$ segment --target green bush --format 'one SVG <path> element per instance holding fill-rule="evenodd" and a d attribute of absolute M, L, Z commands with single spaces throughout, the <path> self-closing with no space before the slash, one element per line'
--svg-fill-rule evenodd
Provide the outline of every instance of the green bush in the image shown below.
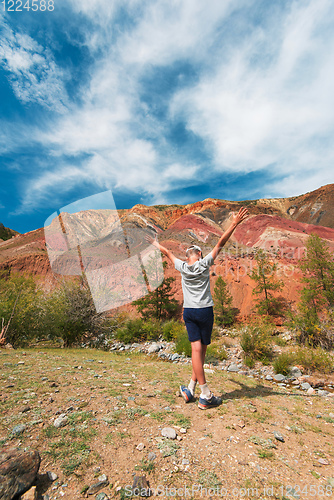
<path fill-rule="evenodd" d="M 294 365 L 301 365 L 307 372 L 318 371 L 325 374 L 334 372 L 334 357 L 320 348 L 315 349 L 306 347 L 302 347 L 294 351 L 290 351 L 279 355 L 274 361 L 273 366 L 276 373 L 281 373 L 285 375 L 289 375 L 290 367 Z"/>
<path fill-rule="evenodd" d="M 184 354 L 188 357 L 191 357 L 191 344 L 189 341 L 187 332 L 185 327 L 183 327 L 178 333 L 175 339 L 176 352 L 179 354 Z"/>
<path fill-rule="evenodd" d="M 145 334 L 145 340 L 157 340 L 162 334 L 162 326 L 160 321 L 152 319 L 151 319 L 143 323 L 143 330 Z"/>
<path fill-rule="evenodd" d="M 268 363 L 272 356 L 272 326 L 263 322 L 249 325 L 245 328 L 242 334 L 240 344 L 245 354 L 245 358 L 247 358 L 247 361 L 251 366 L 255 360 L 259 360 L 264 363 Z"/>
<path fill-rule="evenodd" d="M 290 371 L 290 367 L 294 364 L 294 358 L 292 354 L 293 353 L 288 352 L 280 354 L 275 360 L 274 359 L 273 366 L 275 373 L 279 373 L 284 375 L 288 375 Z"/>
<path fill-rule="evenodd" d="M 320 348 L 312 349 L 313 348 L 302 347 L 297 350 L 294 354 L 294 363 L 303 366 L 304 369 L 310 371 L 318 371 L 324 373 L 332 373 L 334 370 L 334 357 L 330 354 Z"/>
<path fill-rule="evenodd" d="M 176 320 L 173 319 L 164 323 L 162 326 L 162 333 L 164 340 L 168 341 L 172 341 L 175 340 L 180 333 L 184 332 L 184 324 Z"/>
<path fill-rule="evenodd" d="M 55 290 L 43 298 L 41 302 L 43 325 L 43 331 L 40 331 L 40 337 L 45 336 L 46 332 L 49 339 L 62 339 L 65 348 L 83 342 L 89 342 L 108 331 L 108 322 L 103 314 L 97 313 L 89 289 L 80 283 L 72 281 L 63 284 L 63 286 Z"/>
<path fill-rule="evenodd" d="M 227 353 L 224 347 L 220 347 L 214 344 L 210 344 L 207 348 L 205 360 L 206 363 L 209 363 L 218 364 L 218 361 L 221 361 L 227 359 L 228 357 Z"/>
<path fill-rule="evenodd" d="M 290 319 L 287 324 L 290 328 L 294 328 L 297 332 L 297 339 L 298 343 L 309 347 L 321 347 L 329 350 L 334 347 L 334 322 L 329 311 L 327 314 L 329 319 L 325 320 L 321 320 L 318 315 L 314 311 L 314 309 L 308 307 L 307 304 L 300 303 L 298 310 L 294 315 L 290 314 Z"/>
<path fill-rule="evenodd" d="M 117 329 L 115 333 L 115 337 L 118 341 L 126 343 L 140 342 L 148 340 L 153 340 L 158 339 L 162 332 L 162 330 L 160 322 L 152 319 L 147 321 L 143 321 L 145 320 L 139 318 L 135 319 L 131 319 L 126 322 L 123 327 Z"/>
<path fill-rule="evenodd" d="M 146 335 L 143 328 L 144 321 L 139 318 L 135 319 L 131 319 L 126 322 L 124 326 L 116 330 L 115 335 L 116 339 L 121 342 L 128 343 L 139 342 L 145 340 Z"/>
<path fill-rule="evenodd" d="M 10 275 L 7 273 L 2 273 L 0 277 L 0 321 L 3 321 L 4 325 L 8 326 L 5 337 L 7 342 L 11 343 L 15 347 L 26 345 L 39 334 L 40 330 L 43 329 L 42 312 L 40 306 L 40 301 L 42 294 L 32 276 L 25 274 L 13 273 Z"/>

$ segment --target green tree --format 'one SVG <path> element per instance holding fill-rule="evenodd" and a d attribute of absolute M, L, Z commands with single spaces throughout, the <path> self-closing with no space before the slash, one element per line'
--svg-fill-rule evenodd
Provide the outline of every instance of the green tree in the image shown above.
<path fill-rule="evenodd" d="M 143 319 L 155 318 L 160 321 L 166 320 L 174 316 L 179 308 L 179 304 L 173 297 L 172 284 L 176 279 L 171 277 L 169 278 L 165 278 L 163 281 L 154 291 L 150 292 L 145 296 L 133 302 Z"/>
<path fill-rule="evenodd" d="M 228 289 L 225 281 L 219 276 L 216 281 L 213 296 L 214 304 L 215 320 L 217 324 L 225 326 L 231 325 L 235 320 L 236 314 L 238 313 L 238 309 L 232 307 L 232 297 Z"/>
<path fill-rule="evenodd" d="M 282 298 L 275 297 L 272 293 L 281 291 L 283 287 L 283 282 L 275 277 L 275 273 L 277 269 L 277 266 L 263 250 L 259 249 L 255 256 L 257 266 L 252 272 L 250 276 L 256 283 L 256 285 L 252 292 L 255 295 L 261 296 L 257 301 L 257 309 L 260 314 L 273 315 L 278 315 L 282 313 L 284 303 L 283 303 Z"/>
<path fill-rule="evenodd" d="M 65 348 L 83 341 L 91 341 L 98 336 L 103 334 L 108 328 L 108 322 L 103 313 L 97 313 L 88 287 L 82 285 L 76 282 L 64 282 L 62 286 L 52 292 L 44 298 L 42 307 L 43 311 L 44 331 L 48 333 L 48 338 L 52 339 L 61 338 Z"/>
<path fill-rule="evenodd" d="M 334 262 L 328 244 L 316 234 L 311 234 L 308 238 L 306 244 L 306 254 L 299 264 L 304 274 L 303 281 L 306 285 L 305 299 L 317 313 L 325 306 L 334 307 Z"/>
<path fill-rule="evenodd" d="M 305 285 L 301 291 L 300 301 L 297 307 L 297 313 L 291 317 L 290 324 L 299 330 L 299 342 L 313 347 L 320 346 L 326 348 L 330 348 L 334 345 L 333 324 L 334 288 L 334 265 L 332 256 L 327 243 L 315 234 L 311 234 L 307 239 L 305 256 L 300 260 L 300 267 L 304 274 L 302 280 Z"/>
<path fill-rule="evenodd" d="M 0 280 L 0 318 L 3 326 L 6 342 L 11 343 L 15 347 L 28 344 L 30 340 L 38 335 L 41 323 L 40 298 L 42 294 L 32 276 L 26 274 L 12 273 L 2 273 Z"/>

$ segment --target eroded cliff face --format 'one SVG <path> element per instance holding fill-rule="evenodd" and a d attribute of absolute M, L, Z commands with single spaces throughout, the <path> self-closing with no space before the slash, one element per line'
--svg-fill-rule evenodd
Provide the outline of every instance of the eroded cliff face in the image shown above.
<path fill-rule="evenodd" d="M 257 248 L 265 249 L 271 252 L 285 286 L 282 293 L 288 302 L 293 302 L 297 300 L 300 287 L 300 273 L 297 262 L 303 254 L 307 238 L 312 232 L 325 239 L 334 253 L 334 185 L 332 184 L 301 196 L 291 198 L 255 200 L 240 202 L 210 199 L 183 206 L 179 205 L 153 206 L 137 205 L 129 210 L 90 210 L 72 214 L 61 214 L 62 222 L 67 228 L 69 238 L 74 238 L 76 234 L 80 234 L 82 246 L 93 241 L 97 248 L 102 248 L 105 253 L 110 246 L 118 259 L 128 258 L 128 254 L 121 238 L 110 240 L 111 227 L 118 231 L 125 230 L 131 236 L 131 231 L 145 228 L 156 232 L 161 243 L 171 249 L 178 258 L 185 259 L 185 249 L 191 244 L 201 245 L 204 254 L 209 252 L 231 221 L 233 212 L 246 205 L 251 215 L 235 232 L 212 268 L 212 287 L 220 274 L 227 282 L 234 299 L 234 304 L 244 316 L 250 314 L 253 306 L 253 298 L 252 291 L 254 284 L 250 277 L 254 262 L 254 253 Z M 0 243 L 0 269 L 31 273 L 49 285 L 60 279 L 51 270 L 46 247 L 44 229 L 38 229 L 28 233 L 19 235 Z M 176 298 L 181 302 L 182 296 L 180 276 L 169 264 L 164 274 L 176 277 L 174 288 Z M 52 237 L 61 239 L 56 229 Z M 103 264 L 105 255 L 101 254 L 101 267 Z M 59 220 L 52 224 L 60 227 Z"/>

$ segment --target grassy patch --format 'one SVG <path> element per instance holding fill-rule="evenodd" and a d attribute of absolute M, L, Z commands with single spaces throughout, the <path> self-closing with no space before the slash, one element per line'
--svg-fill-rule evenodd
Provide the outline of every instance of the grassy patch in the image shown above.
<path fill-rule="evenodd" d="M 188 417 L 183 414 L 173 413 L 172 416 L 171 423 L 174 425 L 180 426 L 180 427 L 188 429 L 191 425 L 191 421 L 189 417 Z"/>
<path fill-rule="evenodd" d="M 199 472 L 198 479 L 199 484 L 200 484 L 205 487 L 210 488 L 214 488 L 221 485 L 222 484 L 215 473 L 212 472 L 207 470 L 203 470 Z"/>
<path fill-rule="evenodd" d="M 303 366 L 304 370 L 309 372 L 316 371 L 327 374 L 334 371 L 334 356 L 320 348 L 301 347 L 296 350 L 283 353 L 278 356 L 273 363 L 274 369 L 276 373 L 281 373 L 285 375 L 289 374 L 289 367 L 295 364 Z"/>
<path fill-rule="evenodd" d="M 180 447 L 178 444 L 172 441 L 165 441 L 158 443 L 158 449 L 162 452 L 162 456 L 165 458 L 166 457 L 175 455 L 177 451 Z"/>
<path fill-rule="evenodd" d="M 155 465 L 152 461 L 145 459 L 141 459 L 140 464 L 135 466 L 135 470 L 143 471 L 146 472 L 150 473 L 154 471 L 155 469 Z"/>
<path fill-rule="evenodd" d="M 275 458 L 275 453 L 269 450 L 258 450 L 258 455 L 260 458 L 267 459 L 271 460 Z"/>

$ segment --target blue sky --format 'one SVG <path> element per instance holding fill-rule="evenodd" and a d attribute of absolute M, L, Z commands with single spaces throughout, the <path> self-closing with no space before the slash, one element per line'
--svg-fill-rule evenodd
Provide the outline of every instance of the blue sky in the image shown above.
<path fill-rule="evenodd" d="M 191 203 L 208 197 L 234 200 L 298 195 L 333 182 L 334 144 L 334 5 L 332 0 L 266 1 L 256 0 L 154 0 L 55 0 L 53 12 L 5 12 L 0 4 L 0 159 L 1 173 L 0 196 L 0 221 L 6 226 L 23 232 L 42 227 L 49 214 L 75 201 L 111 189 L 117 208 L 129 208 L 137 203 L 152 204 Z"/>

